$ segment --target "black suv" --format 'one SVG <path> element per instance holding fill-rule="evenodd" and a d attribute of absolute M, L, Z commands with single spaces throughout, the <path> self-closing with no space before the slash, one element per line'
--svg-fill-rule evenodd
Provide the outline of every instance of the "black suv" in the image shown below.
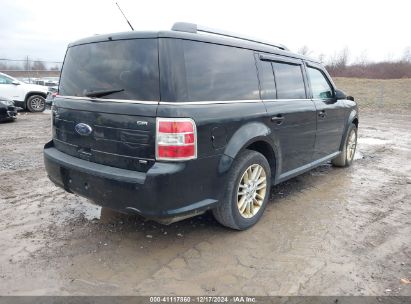
<path fill-rule="evenodd" d="M 239 230 L 246 229 L 256 223 L 262 215 L 269 197 L 270 187 L 329 161 L 338 166 L 349 166 L 353 160 L 357 139 L 358 113 L 356 103 L 336 88 L 329 75 L 320 63 L 290 52 L 285 46 L 263 42 L 186 23 L 176 23 L 171 31 L 151 32 L 131 32 L 94 36 L 70 44 L 65 57 L 59 88 L 52 110 L 53 139 L 44 147 L 44 160 L 49 179 L 67 191 L 89 198 L 98 205 L 129 213 L 136 213 L 163 223 L 169 223 L 211 210 L 221 224 Z"/>

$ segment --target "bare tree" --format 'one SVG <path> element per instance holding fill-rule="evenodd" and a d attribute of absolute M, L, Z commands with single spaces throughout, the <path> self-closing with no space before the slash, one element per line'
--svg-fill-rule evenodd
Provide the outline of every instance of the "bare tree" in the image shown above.
<path fill-rule="evenodd" d="M 336 61 L 337 67 L 344 68 L 347 66 L 349 57 L 349 52 L 348 47 L 344 47 L 340 52 L 337 57 L 337 63 Z"/>
<path fill-rule="evenodd" d="M 404 61 L 410 63 L 411 63 L 411 46 L 409 46 L 405 48 L 403 54 L 402 61 Z"/>
<path fill-rule="evenodd" d="M 46 68 L 45 64 L 41 61 L 37 61 L 39 60 L 35 61 L 34 61 L 32 65 L 32 70 L 46 70 Z"/>
<path fill-rule="evenodd" d="M 309 56 L 312 52 L 311 49 L 310 51 L 307 45 L 305 45 L 301 47 L 297 50 L 297 54 L 298 53 L 305 56 Z"/>
<path fill-rule="evenodd" d="M 13 62 L 15 61 L 9 61 L 5 60 L 1 62 L 0 63 L 0 70 L 6 71 L 9 70 L 21 70 L 23 69 L 22 65 L 15 63 Z"/>
<path fill-rule="evenodd" d="M 386 52 L 385 59 L 382 61 L 387 62 L 393 62 L 395 59 L 394 53 L 391 51 L 390 50 L 387 54 Z"/>
<path fill-rule="evenodd" d="M 356 59 L 354 64 L 360 65 L 362 66 L 366 66 L 369 62 L 368 58 L 368 54 L 366 50 L 363 50 L 361 53 Z"/>
<path fill-rule="evenodd" d="M 318 55 L 318 59 L 321 64 L 324 64 L 326 59 L 326 57 L 324 53 L 322 53 Z"/>
<path fill-rule="evenodd" d="M 8 70 L 23 70 L 21 65 L 17 64 L 9 64 L 7 67 Z"/>
<path fill-rule="evenodd" d="M 335 54 L 334 56 L 330 57 L 329 61 L 326 67 L 329 72 L 333 75 L 336 76 L 340 76 L 346 68 L 348 63 L 349 56 L 349 52 L 348 47 L 344 47 L 340 52 Z"/>
<path fill-rule="evenodd" d="M 57 64 L 49 69 L 52 71 L 59 71 L 60 70 L 60 66 Z"/>

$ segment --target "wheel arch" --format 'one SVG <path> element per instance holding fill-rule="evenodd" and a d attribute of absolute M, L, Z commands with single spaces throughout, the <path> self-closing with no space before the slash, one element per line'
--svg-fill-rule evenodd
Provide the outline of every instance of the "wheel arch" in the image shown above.
<path fill-rule="evenodd" d="M 262 154 L 267 160 L 270 166 L 272 176 L 276 176 L 276 155 L 273 148 L 272 147 L 266 140 L 260 139 L 253 142 L 247 146 L 242 149 L 243 150 L 250 150 L 258 152 Z"/>
<path fill-rule="evenodd" d="M 354 123 L 358 129 L 358 126 L 359 122 L 358 117 L 355 117 L 352 121 L 352 123 Z"/>
<path fill-rule="evenodd" d="M 223 156 L 220 161 L 219 168 L 220 174 L 229 171 L 234 161 L 239 154 L 246 149 L 258 152 L 265 156 L 270 166 L 272 177 L 277 176 L 278 162 L 280 158 L 278 146 L 278 142 L 275 136 L 265 124 L 261 123 L 249 123 L 238 129 L 230 139 L 225 149 Z"/>
<path fill-rule="evenodd" d="M 26 104 L 28 100 L 31 96 L 35 95 L 39 95 L 46 99 L 47 95 L 48 94 L 40 91 L 31 91 L 27 93 L 24 100 Z"/>
<path fill-rule="evenodd" d="M 359 123 L 358 112 L 356 109 L 353 109 L 350 113 L 346 122 L 345 128 L 343 134 L 340 145 L 340 149 L 338 150 L 342 151 L 349 127 L 352 123 L 358 128 Z"/>

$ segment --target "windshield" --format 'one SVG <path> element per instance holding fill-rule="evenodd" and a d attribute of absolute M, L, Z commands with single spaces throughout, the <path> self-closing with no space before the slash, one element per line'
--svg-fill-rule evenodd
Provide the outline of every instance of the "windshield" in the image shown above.
<path fill-rule="evenodd" d="M 0 74 L 0 83 L 3 84 L 10 84 L 14 81 L 20 82 L 18 80 L 8 75 L 1 73 Z"/>
<path fill-rule="evenodd" d="M 67 52 L 60 80 L 59 94 L 67 96 L 77 96 L 84 97 L 91 92 L 108 91 L 114 91 L 101 97 L 101 98 L 151 101 L 156 101 L 160 100 L 159 85 L 158 52 L 157 39 L 134 39 L 132 40 L 124 40 L 93 43 L 70 47 Z"/>

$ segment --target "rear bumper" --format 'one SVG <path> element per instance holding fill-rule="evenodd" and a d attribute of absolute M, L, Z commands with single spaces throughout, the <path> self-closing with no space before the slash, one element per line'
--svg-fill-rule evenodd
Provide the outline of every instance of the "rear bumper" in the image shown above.
<path fill-rule="evenodd" d="M 219 157 L 211 157 L 183 163 L 156 163 L 146 172 L 140 172 L 107 166 L 79 159 L 58 151 L 51 141 L 44 146 L 44 159 L 46 170 L 50 180 L 67 191 L 88 198 L 98 205 L 129 213 L 137 213 L 145 217 L 162 220 L 173 218 L 194 216 L 214 207 L 223 188 L 225 175 L 217 174 Z"/>

